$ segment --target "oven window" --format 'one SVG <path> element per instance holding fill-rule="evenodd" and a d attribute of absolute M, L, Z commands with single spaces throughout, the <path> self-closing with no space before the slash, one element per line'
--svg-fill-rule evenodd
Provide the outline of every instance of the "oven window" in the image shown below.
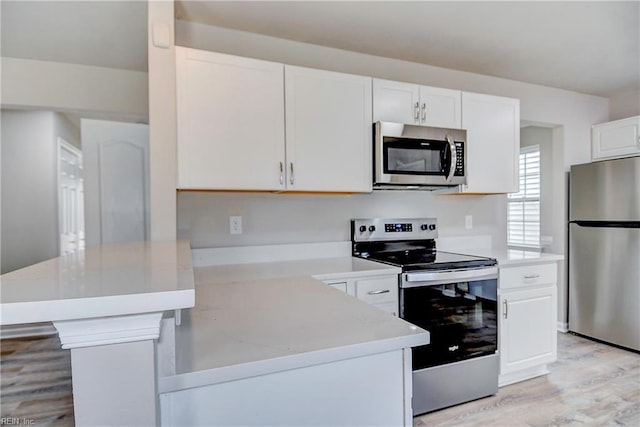
<path fill-rule="evenodd" d="M 401 317 L 407 321 L 430 331 L 430 345 L 413 348 L 413 369 L 415 370 L 491 354 L 497 351 L 497 279 L 409 288 L 401 289 Z"/>
<path fill-rule="evenodd" d="M 440 141 L 410 140 L 400 138 L 384 137 L 384 172 L 390 174 L 433 175 L 442 175 L 446 174 L 445 170 L 448 169 L 447 160 L 448 151 L 445 143 Z"/>

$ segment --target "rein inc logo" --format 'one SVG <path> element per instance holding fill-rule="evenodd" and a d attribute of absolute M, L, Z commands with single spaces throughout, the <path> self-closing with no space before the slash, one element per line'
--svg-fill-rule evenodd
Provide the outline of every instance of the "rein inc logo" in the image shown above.
<path fill-rule="evenodd" d="M 24 426 L 35 425 L 35 420 L 27 418 L 21 417 L 23 418 L 17 417 L 3 417 L 1 418 L 0 419 L 0 425 L 2 426 L 7 425 L 7 426 L 11 425 L 16 426 Z"/>

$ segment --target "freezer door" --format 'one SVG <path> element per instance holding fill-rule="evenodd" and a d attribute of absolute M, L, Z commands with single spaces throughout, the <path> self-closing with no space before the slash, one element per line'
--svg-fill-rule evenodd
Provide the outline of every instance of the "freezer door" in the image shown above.
<path fill-rule="evenodd" d="M 570 224 L 569 271 L 569 329 L 574 332 L 615 344 L 640 351 L 640 228 L 609 228 L 583 227 L 577 224 Z"/>
<path fill-rule="evenodd" d="M 613 221 L 640 221 L 640 157 L 633 157 L 572 166 L 570 180 L 570 220 Z"/>

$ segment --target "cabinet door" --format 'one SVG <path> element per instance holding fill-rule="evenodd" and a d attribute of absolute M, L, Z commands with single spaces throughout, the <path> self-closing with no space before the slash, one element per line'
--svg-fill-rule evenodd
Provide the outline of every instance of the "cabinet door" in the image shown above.
<path fill-rule="evenodd" d="M 519 183 L 519 161 L 520 127 L 519 100 L 480 94 L 462 92 L 462 127 L 467 130 L 467 183 L 464 187 L 464 192 L 475 193 L 509 193 L 518 191 Z"/>
<path fill-rule="evenodd" d="M 420 86 L 420 124 L 429 126 L 460 129 L 462 125 L 461 114 L 461 91 L 425 86 Z"/>
<path fill-rule="evenodd" d="M 419 86 L 414 84 L 386 80 L 378 79 L 373 79 L 373 122 L 381 121 L 411 124 L 420 124 L 420 98 Z"/>
<path fill-rule="evenodd" d="M 594 125 L 592 129 L 592 156 L 593 160 L 622 157 L 640 154 L 640 116 L 630 118 L 597 125 Z"/>
<path fill-rule="evenodd" d="M 552 362 L 556 359 L 557 351 L 557 293 L 555 285 L 536 288 L 531 288 L 526 290 L 503 292 L 500 297 L 501 305 L 499 312 L 500 318 L 500 373 L 505 374 Z"/>
<path fill-rule="evenodd" d="M 281 183 L 280 163 L 284 173 L 284 104 L 283 65 L 274 63 L 191 49 L 177 47 L 177 152 L 178 156 L 178 187 L 185 189 L 203 189 L 276 190 L 284 188 L 284 175 Z"/>
<path fill-rule="evenodd" d="M 398 275 L 370 278 L 363 278 L 355 280 L 355 292 L 357 298 L 391 314 L 397 317 L 399 304 L 398 297 Z"/>
<path fill-rule="evenodd" d="M 372 141 L 371 78 L 292 66 L 285 66 L 287 189 L 297 191 L 350 192 L 370 192 L 372 185 Z"/>

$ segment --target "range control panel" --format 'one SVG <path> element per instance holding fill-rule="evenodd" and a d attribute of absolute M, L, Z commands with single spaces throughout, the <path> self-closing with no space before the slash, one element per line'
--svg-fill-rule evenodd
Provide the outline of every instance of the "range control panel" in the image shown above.
<path fill-rule="evenodd" d="M 437 220 L 433 218 L 390 219 L 374 218 L 372 219 L 355 219 L 351 220 L 351 233 L 352 241 L 358 242 L 363 241 L 404 240 L 411 240 L 434 239 L 438 237 L 437 228 Z"/>

